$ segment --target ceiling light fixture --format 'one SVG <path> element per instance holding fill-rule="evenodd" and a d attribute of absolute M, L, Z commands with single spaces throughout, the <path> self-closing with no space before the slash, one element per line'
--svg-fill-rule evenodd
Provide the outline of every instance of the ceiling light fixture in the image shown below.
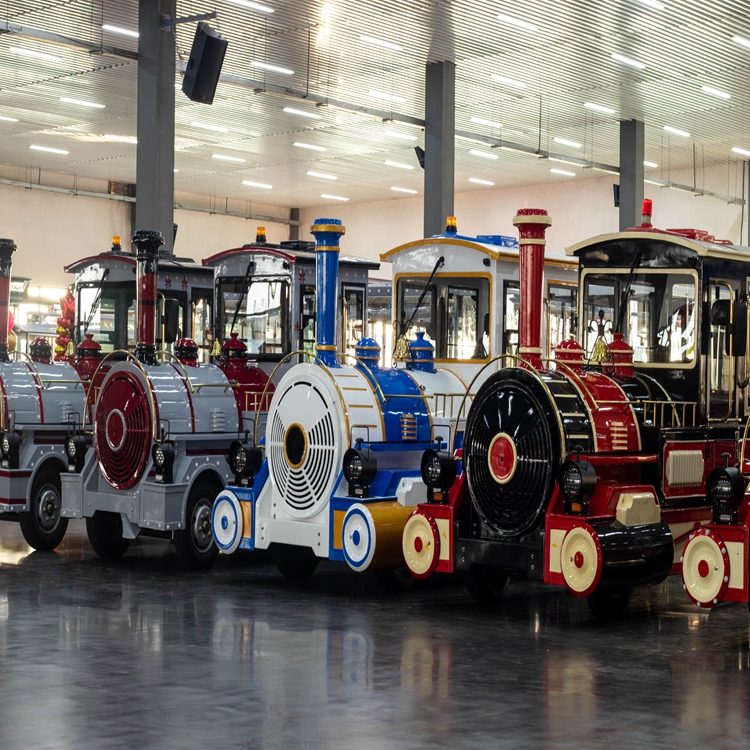
<path fill-rule="evenodd" d="M 669 126 L 664 125 L 663 128 L 664 131 L 686 138 L 690 137 L 690 134 L 688 132 Z"/>
<path fill-rule="evenodd" d="M 615 110 L 611 108 L 601 105 L 594 103 L 586 102 L 582 105 L 586 108 L 594 111 L 601 112 L 607 114 L 614 114 Z"/>
<path fill-rule="evenodd" d="M 384 164 L 389 166 L 398 168 L 402 169 L 413 170 L 414 166 L 394 161 L 386 160 Z"/>
<path fill-rule="evenodd" d="M 552 173 L 567 176 L 575 177 L 576 175 L 575 173 L 555 168 L 551 168 L 549 171 Z"/>
<path fill-rule="evenodd" d="M 227 1 L 233 4 L 266 13 L 273 13 L 274 9 L 264 5 L 252 2 L 249 0 L 229 0 Z"/>
<path fill-rule="evenodd" d="M 0 121 L 14 122 L 18 122 L 20 121 L 16 118 L 8 117 L 4 116 L 0 116 Z"/>
<path fill-rule="evenodd" d="M 731 151 L 738 154 L 745 156 L 750 157 L 750 151 L 736 147 L 732 147 Z"/>
<path fill-rule="evenodd" d="M 13 53 L 21 55 L 45 60 L 53 62 L 61 62 L 61 58 L 51 55 L 23 48 L 11 47 L 8 49 Z"/>
<path fill-rule="evenodd" d="M 212 158 L 219 160 L 241 163 L 245 163 L 246 159 L 242 158 L 224 155 L 218 154 L 212 154 Z"/>
<path fill-rule="evenodd" d="M 494 186 L 495 184 L 496 183 L 490 181 L 484 180 L 477 178 L 468 178 L 468 181 L 473 183 L 490 186 Z"/>
<path fill-rule="evenodd" d="M 496 19 L 504 23 L 535 32 L 539 29 L 534 25 L 521 19 L 503 14 L 498 14 Z"/>
<path fill-rule="evenodd" d="M 137 138 L 133 137 L 116 135 L 110 134 L 105 134 L 103 137 L 107 140 L 118 142 L 121 142 L 133 144 L 137 144 Z"/>
<path fill-rule="evenodd" d="M 643 164 L 645 167 L 654 169 L 659 167 L 657 163 L 655 163 L 647 161 L 644 161 Z"/>
<path fill-rule="evenodd" d="M 370 90 L 369 95 L 375 98 L 403 103 L 407 101 L 405 98 L 391 94 L 386 93 L 375 90 Z"/>
<path fill-rule="evenodd" d="M 59 100 L 60 102 L 72 104 L 92 108 L 103 109 L 106 105 L 97 103 L 89 102 L 84 100 L 80 100 L 66 97 L 60 97 Z"/>
<path fill-rule="evenodd" d="M 257 61 L 251 61 L 251 66 L 272 72 L 276 72 L 282 74 L 289 75 L 293 75 L 294 71 L 290 69 L 261 62 Z"/>
<path fill-rule="evenodd" d="M 343 201 L 345 202 L 349 200 L 349 198 L 327 194 L 321 194 L 321 197 L 324 198 L 339 201 Z"/>
<path fill-rule="evenodd" d="M 368 36 L 363 35 L 358 38 L 367 43 L 381 47 L 397 51 L 403 51 L 402 47 L 393 43 L 382 40 Z"/>
<path fill-rule="evenodd" d="M 470 154 L 484 158 L 494 160 L 498 159 L 498 155 L 478 150 L 470 149 L 469 152 Z"/>
<path fill-rule="evenodd" d="M 312 119 L 321 119 L 321 115 L 315 113 L 297 109 L 289 107 L 284 107 L 283 111 L 288 113 L 293 114 Z"/>
<path fill-rule="evenodd" d="M 173 171 L 174 173 L 178 173 L 180 170 L 178 168 L 174 168 Z"/>
<path fill-rule="evenodd" d="M 706 93 L 725 100 L 732 99 L 730 94 L 709 86 L 702 86 L 701 90 Z"/>
<path fill-rule="evenodd" d="M 504 84 L 517 88 L 526 88 L 526 84 L 519 81 L 495 74 L 491 74 L 490 77 L 491 79 Z"/>
<path fill-rule="evenodd" d="M 311 150 L 322 151 L 328 151 L 325 147 L 309 144 L 298 142 L 293 142 L 293 146 L 307 149 Z"/>
<path fill-rule="evenodd" d="M 646 177 L 645 179 L 644 177 L 644 182 L 650 184 L 664 187 L 665 185 L 663 182 L 654 180 L 655 179 L 650 179 Z"/>
<path fill-rule="evenodd" d="M 226 128 L 219 126 L 193 121 L 189 123 L 193 127 L 212 131 L 226 133 L 230 131 Z"/>
<path fill-rule="evenodd" d="M 121 27 L 113 25 L 107 24 L 103 24 L 102 29 L 109 32 L 131 37 L 135 38 L 139 38 L 139 32 Z"/>
<path fill-rule="evenodd" d="M 611 58 L 626 65 L 639 69 L 645 69 L 646 65 L 642 63 L 631 58 L 625 56 L 618 53 L 611 53 Z"/>
<path fill-rule="evenodd" d="M 337 176 L 325 173 L 322 173 L 314 171 L 307 171 L 306 174 L 310 176 L 328 180 L 337 180 Z"/>
<path fill-rule="evenodd" d="M 638 0 L 638 2 L 651 8 L 660 11 L 665 9 L 665 7 L 662 3 L 657 0 Z"/>
<path fill-rule="evenodd" d="M 582 144 L 574 141 L 562 138 L 556 137 L 552 139 L 556 143 L 574 148 L 582 148 Z"/>
<path fill-rule="evenodd" d="M 405 188 L 397 187 L 394 186 L 390 188 L 393 191 L 411 194 L 417 194 L 418 192 L 417 190 Z"/>
<path fill-rule="evenodd" d="M 744 37 L 738 36 L 733 36 L 732 41 L 743 46 L 750 48 L 750 40 Z"/>
<path fill-rule="evenodd" d="M 47 147 L 35 145 L 30 145 L 29 148 L 35 150 L 53 153 L 57 154 L 68 155 L 70 151 Z"/>
<path fill-rule="evenodd" d="M 272 185 L 244 180 L 246 181 L 242 181 L 242 184 L 247 186 L 260 188 L 267 189 L 272 189 Z"/>
<path fill-rule="evenodd" d="M 470 121 L 481 125 L 485 125 L 490 127 L 501 128 L 502 126 L 500 123 L 482 118 L 476 117 L 471 117 Z"/>
<path fill-rule="evenodd" d="M 387 136 L 396 138 L 404 140 L 414 141 L 418 140 L 418 137 L 410 134 L 401 133 L 396 131 L 392 131 L 386 130 L 385 133 Z"/>

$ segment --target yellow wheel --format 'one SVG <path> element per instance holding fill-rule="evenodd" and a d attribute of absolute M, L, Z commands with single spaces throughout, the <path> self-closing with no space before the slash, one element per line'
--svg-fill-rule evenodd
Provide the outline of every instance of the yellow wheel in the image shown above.
<path fill-rule="evenodd" d="M 601 576 L 602 560 L 601 548 L 595 532 L 587 524 L 570 529 L 564 538 L 561 551 L 561 561 L 563 576 L 568 587 L 576 596 L 585 597 L 592 593 L 596 587 Z"/>
<path fill-rule="evenodd" d="M 710 608 L 722 600 L 727 589 L 729 580 L 729 559 L 726 546 L 716 532 L 708 529 L 702 529 L 690 537 L 684 549 L 682 559 L 682 574 L 684 588 L 689 597 L 700 607 Z"/>
<path fill-rule="evenodd" d="M 438 563 L 440 547 L 439 534 L 435 520 L 426 512 L 420 509 L 414 512 L 408 519 L 405 525 L 402 540 L 402 549 L 407 566 L 412 574 L 418 578 L 427 578 L 433 573 Z"/>

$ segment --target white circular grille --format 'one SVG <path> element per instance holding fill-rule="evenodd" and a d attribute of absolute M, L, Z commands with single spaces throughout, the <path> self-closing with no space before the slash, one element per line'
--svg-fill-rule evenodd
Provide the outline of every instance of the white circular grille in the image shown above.
<path fill-rule="evenodd" d="M 339 444 L 341 440 L 335 404 L 316 377 L 286 383 L 282 381 L 278 389 L 270 412 L 266 440 L 269 469 L 272 481 L 288 513 L 297 517 L 307 517 L 315 514 L 326 505 L 333 488 L 333 483 L 341 468 Z M 294 435 L 301 434 L 295 429 L 289 429 L 294 425 L 300 426 L 306 435 L 307 449 L 300 463 L 298 454 L 290 443 Z"/>

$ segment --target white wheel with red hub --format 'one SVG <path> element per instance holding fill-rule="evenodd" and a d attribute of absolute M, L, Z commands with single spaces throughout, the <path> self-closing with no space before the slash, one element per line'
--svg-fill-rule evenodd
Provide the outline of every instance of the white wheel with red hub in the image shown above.
<path fill-rule="evenodd" d="M 434 571 L 438 563 L 440 550 L 439 532 L 434 519 L 425 511 L 418 509 L 407 519 L 402 536 L 402 549 L 407 566 L 414 576 L 421 579 L 429 577 Z"/>
<path fill-rule="evenodd" d="M 495 435 L 490 444 L 487 455 L 488 465 L 490 473 L 494 480 L 499 484 L 507 484 L 513 477 L 515 473 L 517 464 L 517 452 L 514 440 L 507 434 L 502 432 Z"/>
<path fill-rule="evenodd" d="M 587 597 L 595 590 L 600 580 L 602 569 L 602 553 L 600 543 L 596 534 L 590 526 L 582 525 L 569 530 L 563 541 L 561 552 L 561 566 L 564 579 L 568 587 L 576 596 Z"/>
<path fill-rule="evenodd" d="M 704 529 L 690 536 L 684 549 L 682 559 L 682 573 L 684 588 L 689 597 L 700 607 L 711 608 L 722 600 L 728 587 L 730 570 L 729 558 L 726 545 L 717 533 L 709 529 Z"/>

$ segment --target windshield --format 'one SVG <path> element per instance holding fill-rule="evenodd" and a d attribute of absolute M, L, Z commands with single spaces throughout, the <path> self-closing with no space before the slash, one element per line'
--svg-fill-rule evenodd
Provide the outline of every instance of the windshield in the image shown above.
<path fill-rule="evenodd" d="M 489 280 L 481 277 L 435 277 L 417 310 L 417 304 L 426 286 L 428 277 L 402 277 L 397 281 L 398 320 L 408 322 L 414 315 L 413 328 L 407 333 L 410 339 L 415 332 L 424 331 L 428 340 L 432 342 L 436 349 L 435 356 L 440 359 L 463 360 L 483 360 L 489 357 Z"/>
<path fill-rule="evenodd" d="M 218 290 L 218 329 L 221 342 L 229 338 L 235 313 L 241 303 L 234 329 L 247 346 L 249 354 L 268 355 L 283 355 L 289 353 L 289 303 L 288 298 L 289 286 L 287 281 L 279 279 L 256 279 L 251 280 L 250 286 L 243 291 L 243 279 L 227 279 L 219 281 Z"/>
<path fill-rule="evenodd" d="M 77 305 L 78 339 L 83 340 L 85 333 L 91 333 L 101 346 L 103 352 L 109 353 L 117 349 L 132 349 L 135 343 L 135 303 L 136 293 L 135 284 L 106 284 L 100 297 L 101 286 L 97 284 L 83 285 L 79 287 Z M 89 327 L 86 327 L 94 303 L 96 308 Z"/>
<path fill-rule="evenodd" d="M 582 328 L 587 356 L 591 358 L 596 340 L 601 336 L 608 345 L 613 339 L 613 329 L 621 316 L 624 338 L 634 350 L 634 363 L 649 366 L 669 365 L 691 365 L 695 359 L 695 337 L 697 277 L 693 274 L 670 271 L 636 270 L 628 289 L 629 271 L 600 273 L 584 272 L 584 291 Z"/>

